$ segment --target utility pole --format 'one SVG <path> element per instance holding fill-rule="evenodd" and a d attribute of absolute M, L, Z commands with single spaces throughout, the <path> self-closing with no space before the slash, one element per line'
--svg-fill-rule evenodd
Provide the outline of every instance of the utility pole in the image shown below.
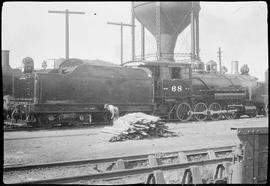
<path fill-rule="evenodd" d="M 160 60 L 161 56 L 161 36 L 160 38 L 161 32 L 160 28 L 161 24 L 161 14 L 160 16 L 161 9 L 161 5 L 159 1 L 158 1 L 154 4 L 157 6 L 155 6 L 156 22 L 156 34 L 157 50 L 157 60 Z"/>
<path fill-rule="evenodd" d="M 107 24 L 115 25 L 120 26 L 120 31 L 121 37 L 120 35 L 121 39 L 121 51 L 120 49 L 121 55 L 120 53 L 121 57 L 121 66 L 123 63 L 123 26 L 135 27 L 135 25 L 122 23 L 121 21 L 121 23 L 107 22 Z"/>
<path fill-rule="evenodd" d="M 141 60 L 145 60 L 145 29 L 143 24 L 141 22 Z"/>
<path fill-rule="evenodd" d="M 196 48 L 195 50 L 196 45 L 195 41 L 196 37 L 195 30 L 195 25 L 194 10 L 194 6 L 192 1 L 191 4 L 191 16 L 190 14 L 191 20 L 191 28 L 190 26 L 191 32 L 191 58 L 193 62 L 196 58 Z"/>
<path fill-rule="evenodd" d="M 66 59 L 69 59 L 69 14 L 85 14 L 85 12 L 80 12 L 70 11 L 67 9 L 64 11 L 55 11 L 49 10 L 48 13 L 56 13 L 65 14 L 65 18 L 66 22 L 65 27 L 65 34 L 66 38 L 65 42 L 66 41 L 65 45 L 66 53 Z"/>
<path fill-rule="evenodd" d="M 131 26 L 132 24 L 131 31 L 132 46 L 131 51 L 132 57 L 132 61 L 136 60 L 135 59 L 135 17 L 133 9 L 134 5 L 134 3 L 132 0 L 131 7 Z"/>
<path fill-rule="evenodd" d="M 219 61 L 219 65 L 220 75 L 222 72 L 222 67 L 221 64 L 222 66 L 221 59 L 221 54 L 222 52 L 220 47 L 219 46 L 218 55 Z"/>

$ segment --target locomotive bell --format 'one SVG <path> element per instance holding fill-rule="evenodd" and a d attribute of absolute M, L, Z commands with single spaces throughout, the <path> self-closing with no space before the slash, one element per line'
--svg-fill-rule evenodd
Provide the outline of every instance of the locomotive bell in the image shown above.
<path fill-rule="evenodd" d="M 177 38 L 180 33 L 190 24 L 191 20 L 192 2 L 160 2 L 160 26 L 161 27 L 157 28 L 157 22 L 156 11 L 157 9 L 156 2 L 133 2 L 133 8 L 134 14 L 138 21 L 142 23 L 150 32 L 156 39 L 158 41 L 157 29 L 161 30 L 160 31 L 160 52 L 161 58 L 170 61 L 174 61 L 174 50 Z M 200 10 L 200 6 L 198 2 L 193 2 L 193 10 L 195 15 L 199 15 L 198 14 Z"/>
<path fill-rule="evenodd" d="M 32 58 L 31 57 L 28 57 L 24 58 L 22 62 L 23 66 L 23 73 L 32 73 L 34 69 L 34 62 Z"/>
<path fill-rule="evenodd" d="M 207 61 L 206 67 L 206 71 L 209 72 L 217 72 L 217 63 L 215 61 L 211 60 L 208 62 Z"/>

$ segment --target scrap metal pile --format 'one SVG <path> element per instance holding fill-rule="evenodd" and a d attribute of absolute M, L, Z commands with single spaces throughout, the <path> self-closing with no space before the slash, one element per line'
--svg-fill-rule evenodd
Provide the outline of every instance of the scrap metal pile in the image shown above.
<path fill-rule="evenodd" d="M 127 114 L 119 118 L 113 122 L 113 126 L 111 127 L 104 127 L 103 132 L 112 134 L 115 135 L 111 137 L 109 141 L 111 142 L 122 141 L 126 140 L 135 139 L 135 140 L 140 139 L 152 137 L 165 137 L 178 136 L 173 132 L 169 131 L 167 126 L 164 126 L 165 122 L 162 122 L 160 118 L 158 117 L 152 116 L 142 113 L 134 113 L 130 114 Z"/>

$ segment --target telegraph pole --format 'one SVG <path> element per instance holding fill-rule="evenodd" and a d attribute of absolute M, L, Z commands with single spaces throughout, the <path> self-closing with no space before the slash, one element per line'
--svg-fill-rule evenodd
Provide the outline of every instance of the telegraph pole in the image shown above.
<path fill-rule="evenodd" d="M 222 66 L 221 61 L 221 54 L 222 52 L 220 46 L 218 52 L 219 63 L 220 75 L 222 72 L 222 67 L 221 64 Z"/>
<path fill-rule="evenodd" d="M 157 50 L 157 60 L 160 60 L 161 56 L 161 36 L 160 38 L 161 32 L 160 28 L 161 24 L 161 14 L 160 16 L 161 10 L 161 6 L 160 2 L 157 1 L 155 4 L 155 8 L 156 20 L 156 34 Z"/>
<path fill-rule="evenodd" d="M 122 23 L 107 22 L 107 24 L 115 25 L 120 26 L 120 32 L 121 36 L 120 34 L 121 40 L 121 48 L 120 52 L 121 54 L 120 53 L 121 57 L 121 66 L 123 63 L 123 26 L 135 27 L 135 25 L 131 24 L 127 24 L 120 22 Z"/>
<path fill-rule="evenodd" d="M 141 22 L 141 60 L 145 60 L 145 29 L 143 24 Z"/>
<path fill-rule="evenodd" d="M 65 42 L 66 41 L 65 45 L 66 53 L 66 59 L 69 59 L 69 14 L 85 14 L 85 12 L 80 12 L 70 11 L 67 9 L 64 11 L 55 11 L 49 10 L 48 13 L 56 13 L 65 14 L 65 18 L 66 22 L 65 27 L 65 34 L 66 38 Z"/>
<path fill-rule="evenodd" d="M 131 46 L 132 61 L 136 60 L 135 59 L 135 17 L 133 9 L 134 5 L 134 3 L 132 0 L 131 5 L 131 26 L 132 24 L 131 31 L 132 47 Z"/>

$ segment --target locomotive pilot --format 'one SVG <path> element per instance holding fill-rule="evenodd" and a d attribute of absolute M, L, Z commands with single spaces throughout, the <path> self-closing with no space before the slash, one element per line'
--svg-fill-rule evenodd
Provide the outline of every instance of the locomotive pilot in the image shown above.
<path fill-rule="evenodd" d="M 110 123 L 116 120 L 119 116 L 119 110 L 116 106 L 105 104 L 104 107 L 104 109 L 108 119 L 109 119 Z"/>

